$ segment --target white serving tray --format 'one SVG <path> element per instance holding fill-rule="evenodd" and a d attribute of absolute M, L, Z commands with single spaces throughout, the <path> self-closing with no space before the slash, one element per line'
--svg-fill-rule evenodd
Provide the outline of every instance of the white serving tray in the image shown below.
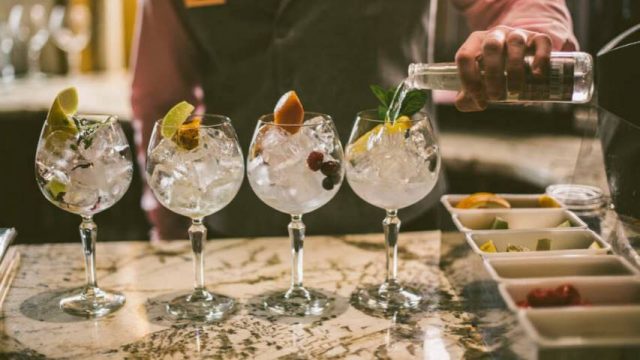
<path fill-rule="evenodd" d="M 591 309 L 581 308 L 543 309 L 533 312 L 519 312 L 518 317 L 525 331 L 537 346 L 544 348 L 577 348 L 582 347 L 586 348 L 609 347 L 623 348 L 629 346 L 640 347 L 640 307 L 610 307 L 606 306 Z"/>
<path fill-rule="evenodd" d="M 536 230 L 517 230 L 511 231 L 497 230 L 475 231 L 466 233 L 466 240 L 474 252 L 484 257 L 523 257 L 544 256 L 565 255 L 569 254 L 580 255 L 603 255 L 608 253 L 611 249 L 609 244 L 603 241 L 601 237 L 591 230 L 570 228 L 563 229 Z M 535 251 L 537 240 L 543 238 L 547 238 L 551 240 L 551 250 L 543 251 Z M 480 246 L 491 239 L 499 252 L 492 253 L 480 250 Z M 509 244 L 522 246 L 533 250 L 528 252 L 506 252 L 506 248 Z M 588 249 L 593 242 L 597 242 L 601 248 L 599 249 Z"/>
<path fill-rule="evenodd" d="M 496 194 L 509 202 L 513 208 L 509 209 L 459 209 L 455 207 L 459 201 L 471 195 L 472 194 L 448 194 L 441 197 L 441 202 L 451 214 L 471 212 L 490 212 L 506 210 L 509 211 L 515 211 L 532 210 L 536 211 L 561 208 L 566 208 L 563 204 L 554 198 L 552 197 L 556 202 L 558 206 L 557 208 L 547 208 L 539 207 L 538 202 L 539 197 L 547 194 Z"/>
<path fill-rule="evenodd" d="M 599 255 L 559 255 L 561 256 L 530 257 L 484 258 L 484 265 L 491 277 L 498 282 L 510 282 L 525 279 L 544 279 L 558 277 L 600 277 L 604 278 L 625 277 L 638 277 L 640 271 L 623 258 L 616 255 L 603 256 Z"/>
<path fill-rule="evenodd" d="M 640 307 L 640 277 L 636 278 L 623 277 L 600 279 L 602 278 L 577 278 L 555 278 L 531 280 L 523 279 L 523 280 L 500 284 L 498 287 L 501 295 L 505 303 L 509 309 L 515 312 L 522 311 L 538 311 L 550 308 L 521 308 L 517 306 L 517 302 L 525 300 L 529 292 L 534 289 L 539 288 L 545 289 L 554 288 L 564 284 L 569 284 L 576 288 L 583 300 L 587 301 L 592 305 L 556 307 L 559 309 L 564 309 L 580 307 L 586 310 L 593 309 L 603 306 L 619 306 Z"/>
<path fill-rule="evenodd" d="M 587 225 L 578 217 L 573 213 L 565 209 L 549 208 L 550 209 L 528 210 L 524 210 L 515 212 L 511 210 L 505 210 L 486 212 L 488 211 L 477 211 L 453 214 L 452 218 L 455 225 L 461 232 L 465 232 L 483 230 L 491 230 L 489 228 L 496 217 L 500 217 L 509 223 L 509 229 L 505 230 L 493 230 L 503 232 L 507 231 L 529 229 L 543 230 L 544 229 L 557 229 L 557 226 L 568 219 L 572 224 L 572 228 L 581 228 L 586 229 Z"/>

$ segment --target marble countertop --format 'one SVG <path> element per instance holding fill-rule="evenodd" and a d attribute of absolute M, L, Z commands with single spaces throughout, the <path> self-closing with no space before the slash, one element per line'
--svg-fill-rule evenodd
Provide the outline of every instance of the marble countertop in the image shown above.
<path fill-rule="evenodd" d="M 436 359 L 480 358 L 505 352 L 512 357 L 517 349 L 513 340 L 519 336 L 515 321 L 496 299 L 497 294 L 489 290 L 491 285 L 478 278 L 478 267 L 459 233 L 442 235 L 438 232 L 400 233 L 400 279 L 420 286 L 427 300 L 420 313 L 400 314 L 393 318 L 380 318 L 366 314 L 350 305 L 350 295 L 358 284 L 381 282 L 384 276 L 383 234 L 330 237 L 309 237 L 305 243 L 305 285 L 336 293 L 337 299 L 334 313 L 322 318 L 297 319 L 267 317 L 256 304 L 264 293 L 288 286 L 290 273 L 289 244 L 286 238 L 233 239 L 208 242 L 206 248 L 206 278 L 210 290 L 235 297 L 241 305 L 235 314 L 223 322 L 205 325 L 174 323 L 164 315 L 164 302 L 179 293 L 188 291 L 193 280 L 189 243 L 184 242 L 184 251 L 172 254 L 159 252 L 144 242 L 98 243 L 97 264 L 99 284 L 104 287 L 124 292 L 128 301 L 121 310 L 104 318 L 93 320 L 78 319 L 62 313 L 56 303 L 65 292 L 82 285 L 84 277 L 80 243 L 16 247 L 21 256 L 21 262 L 4 303 L 0 320 L 0 357 L 86 359 L 155 358 L 250 358 L 261 359 L 284 358 L 413 358 Z"/>

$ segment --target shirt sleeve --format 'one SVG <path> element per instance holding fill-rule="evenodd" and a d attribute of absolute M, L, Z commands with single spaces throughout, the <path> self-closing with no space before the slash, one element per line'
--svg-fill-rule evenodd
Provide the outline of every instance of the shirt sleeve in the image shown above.
<path fill-rule="evenodd" d="M 199 54 L 198 49 L 190 38 L 177 13 L 174 1 L 162 0 L 139 0 L 138 5 L 138 19 L 132 59 L 133 78 L 131 99 L 137 159 L 141 169 L 145 168 L 147 146 L 156 120 L 160 119 L 176 103 L 185 100 L 202 109 L 199 68 L 198 64 Z M 160 206 L 145 184 L 142 206 L 155 229 L 155 234 L 161 238 L 174 238 L 179 230 L 184 231 L 180 226 L 174 226 L 179 222 L 176 215 Z M 179 237 L 185 237 L 183 232 Z"/>
<path fill-rule="evenodd" d="M 453 0 L 454 5 L 464 14 L 472 30 L 478 30 L 489 29 L 496 26 L 501 25 L 537 32 L 544 33 L 550 36 L 552 40 L 553 50 L 558 51 L 573 51 L 578 49 L 578 43 L 573 33 L 571 16 L 564 0 Z"/>

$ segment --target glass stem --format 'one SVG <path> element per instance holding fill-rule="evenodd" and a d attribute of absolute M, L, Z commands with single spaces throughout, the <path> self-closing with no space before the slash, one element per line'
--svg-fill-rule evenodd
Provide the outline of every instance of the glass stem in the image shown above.
<path fill-rule="evenodd" d="M 200 294 L 203 295 L 207 293 L 204 281 L 204 265 L 203 248 L 207 235 L 207 230 L 202 222 L 202 218 L 197 219 L 192 219 L 192 225 L 189 227 L 188 232 L 192 247 L 194 258 L 194 271 L 195 275 L 194 290 L 194 295 Z"/>
<path fill-rule="evenodd" d="M 72 76 L 76 76 L 80 74 L 81 70 L 81 62 L 82 58 L 81 56 L 81 52 L 68 52 L 67 54 L 68 66 L 68 75 Z"/>
<path fill-rule="evenodd" d="M 288 230 L 291 241 L 292 262 L 291 267 L 292 273 L 291 284 L 291 288 L 303 288 L 303 248 L 305 232 L 305 226 L 302 220 L 302 215 L 291 215 L 291 221 L 288 226 Z"/>
<path fill-rule="evenodd" d="M 84 294 L 94 294 L 96 289 L 98 288 L 96 276 L 95 261 L 95 249 L 97 237 L 97 226 L 93 221 L 92 216 L 83 216 L 79 229 L 83 247 L 86 276 L 86 286 L 84 290 Z"/>
<path fill-rule="evenodd" d="M 32 76 L 36 75 L 41 73 L 40 64 L 40 55 L 41 51 L 35 49 L 29 48 L 28 55 L 29 64 L 28 67 L 28 74 Z"/>
<path fill-rule="evenodd" d="M 397 282 L 397 266 L 398 262 L 397 253 L 397 246 L 400 226 L 401 222 L 397 215 L 397 210 L 387 210 L 387 215 L 383 221 L 383 225 L 385 237 L 386 261 L 386 276 L 385 283 L 388 285 L 395 285 Z"/>

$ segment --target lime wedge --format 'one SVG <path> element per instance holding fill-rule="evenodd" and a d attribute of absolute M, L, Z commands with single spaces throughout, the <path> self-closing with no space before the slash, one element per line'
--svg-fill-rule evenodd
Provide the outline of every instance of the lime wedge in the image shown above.
<path fill-rule="evenodd" d="M 564 228 L 565 227 L 572 227 L 572 223 L 568 220 L 566 220 L 564 221 L 556 227 Z"/>
<path fill-rule="evenodd" d="M 191 114 L 195 108 L 194 106 L 185 101 L 182 101 L 169 110 L 165 116 L 162 121 L 161 133 L 164 138 L 171 139 L 177 131 L 178 129 L 186 120 Z"/>
<path fill-rule="evenodd" d="M 490 229 L 497 230 L 504 230 L 509 229 L 509 225 L 507 221 L 499 217 L 495 217 L 495 218 L 492 224 L 491 225 Z"/>
<path fill-rule="evenodd" d="M 67 191 L 67 185 L 59 181 L 60 180 L 53 179 L 47 183 L 45 187 L 46 189 L 51 195 L 54 199 L 58 199 L 59 196 Z"/>
<path fill-rule="evenodd" d="M 497 249 L 495 245 L 492 240 L 488 240 L 479 247 L 480 250 L 484 252 L 495 253 L 497 252 Z"/>
<path fill-rule="evenodd" d="M 71 134 L 76 134 L 78 130 L 71 116 L 76 113 L 78 105 L 78 95 L 75 87 L 70 87 L 59 92 L 52 105 L 47 116 L 47 121 L 50 131 L 55 131 L 57 130 L 67 132 Z"/>

